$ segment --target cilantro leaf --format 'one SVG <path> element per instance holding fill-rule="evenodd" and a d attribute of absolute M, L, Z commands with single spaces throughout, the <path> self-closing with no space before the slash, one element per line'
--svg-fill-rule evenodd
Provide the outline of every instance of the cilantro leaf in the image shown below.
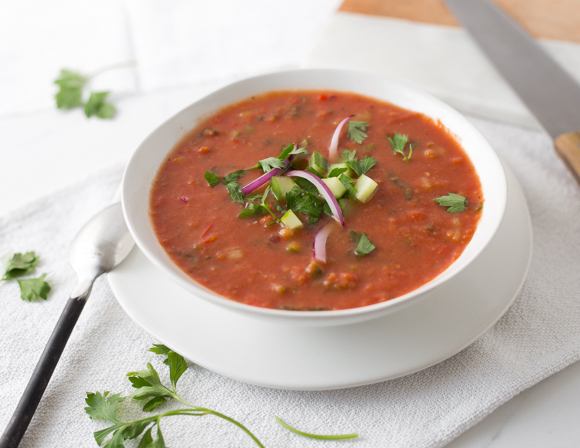
<path fill-rule="evenodd" d="M 367 126 L 367 122 L 363 121 L 348 121 L 348 131 L 347 135 L 349 139 L 354 142 L 361 144 L 367 137 L 366 130 Z"/>
<path fill-rule="evenodd" d="M 362 161 L 356 158 L 345 162 L 359 177 L 369 171 L 371 168 L 377 164 L 377 162 L 374 158 L 369 156 L 365 156 Z"/>
<path fill-rule="evenodd" d="M 170 378 L 174 392 L 176 392 L 176 384 L 182 374 L 186 371 L 188 367 L 186 362 L 184 358 L 180 355 L 175 352 L 164 345 L 160 344 L 154 344 L 154 347 L 149 350 L 150 351 L 157 354 L 162 354 L 167 356 L 163 363 L 169 366 L 170 372 Z"/>
<path fill-rule="evenodd" d="M 116 394 L 109 396 L 109 392 L 105 391 L 103 395 L 99 392 L 93 393 L 87 393 L 86 403 L 89 405 L 84 410 L 90 415 L 90 418 L 100 418 L 113 423 L 120 423 L 116 416 L 116 409 L 119 403 L 125 400 L 125 397 L 121 397 L 120 394 Z"/>
<path fill-rule="evenodd" d="M 110 119 L 114 117 L 116 113 L 116 108 L 110 103 L 106 102 L 106 98 L 110 92 L 108 91 L 101 92 L 91 92 L 89 99 L 85 105 L 84 108 L 85 115 L 88 117 L 96 116 L 102 119 Z"/>
<path fill-rule="evenodd" d="M 270 157 L 259 161 L 258 165 L 259 165 L 262 170 L 266 173 L 276 168 L 280 168 L 284 167 L 284 161 L 276 157 Z"/>
<path fill-rule="evenodd" d="M 350 232 L 351 238 L 353 242 L 357 243 L 355 250 L 355 254 L 360 258 L 367 255 L 371 252 L 376 248 L 371 242 L 369 238 L 368 238 L 364 232 L 360 237 L 357 233 L 351 230 Z"/>
<path fill-rule="evenodd" d="M 246 218 L 253 217 L 259 215 L 261 215 L 264 211 L 260 204 L 248 203 L 247 203 L 245 208 L 238 214 L 238 218 Z"/>
<path fill-rule="evenodd" d="M 237 182 L 238 179 L 243 175 L 244 171 L 245 170 L 237 170 L 230 173 L 225 176 L 222 182 L 227 185 L 228 184 L 233 182 Z"/>
<path fill-rule="evenodd" d="M 393 138 L 387 137 L 395 153 L 399 154 L 403 156 L 403 161 L 407 162 L 411 159 L 412 153 L 412 147 L 413 146 L 409 145 L 409 155 L 405 156 L 404 152 L 404 148 L 408 141 L 408 135 L 399 134 L 395 132 Z"/>
<path fill-rule="evenodd" d="M 219 184 L 220 183 L 220 179 L 218 175 L 217 174 L 206 171 L 204 177 L 207 181 L 210 187 L 213 188 Z"/>
<path fill-rule="evenodd" d="M 39 259 L 33 250 L 24 254 L 20 253 L 14 253 L 11 259 L 6 262 L 4 275 L 1 280 L 7 280 L 26 275 L 32 273 L 39 262 Z"/>
<path fill-rule="evenodd" d="M 58 78 L 53 82 L 59 86 L 59 90 L 55 96 L 57 108 L 62 109 L 70 109 L 79 107 L 83 104 L 82 97 L 83 90 L 89 79 L 79 73 L 66 69 L 62 69 Z"/>
<path fill-rule="evenodd" d="M 128 373 L 127 375 L 133 386 L 136 390 L 129 396 L 136 400 L 143 400 L 148 399 L 143 408 L 144 411 L 151 411 L 159 405 L 165 402 L 166 398 L 176 398 L 176 393 L 170 390 L 161 383 L 159 376 L 157 372 L 150 363 L 147 363 L 147 370 L 138 371 Z"/>
<path fill-rule="evenodd" d="M 356 150 L 353 150 L 351 151 L 347 149 L 343 151 L 342 152 L 340 158 L 344 161 L 354 160 L 356 154 Z"/>
<path fill-rule="evenodd" d="M 47 275 L 48 274 L 44 274 L 38 278 L 24 279 L 17 279 L 21 290 L 21 299 L 32 302 L 37 300 L 41 298 L 47 301 L 47 296 L 51 289 L 50 285 L 46 282 L 44 280 Z"/>
<path fill-rule="evenodd" d="M 90 406 L 85 407 L 85 411 L 90 415 L 90 418 L 100 418 L 115 424 L 114 425 L 99 431 L 94 432 L 95 439 L 98 445 L 102 445 L 103 441 L 109 434 L 113 433 L 112 438 L 106 443 L 105 448 L 124 448 L 124 439 L 133 439 L 139 436 L 151 423 L 155 423 L 157 416 L 143 419 L 132 422 L 124 422 L 119 420 L 116 415 L 118 405 L 125 400 L 125 397 L 120 397 L 120 394 L 109 395 L 108 390 L 102 394 L 100 392 L 92 393 L 87 393 L 86 403 Z"/>
<path fill-rule="evenodd" d="M 293 188 L 290 192 L 286 193 L 287 208 L 297 213 L 302 213 L 309 216 L 309 224 L 316 223 L 322 213 L 329 214 L 330 210 L 324 199 L 320 197 L 316 188 L 302 188 L 298 186 Z"/>
<path fill-rule="evenodd" d="M 458 213 L 464 211 L 466 207 L 466 203 L 467 199 L 464 197 L 455 193 L 448 193 L 448 196 L 442 196 L 433 200 L 443 207 L 449 207 L 447 210 L 448 213 Z"/>
<path fill-rule="evenodd" d="M 354 180 L 343 174 L 339 176 L 340 181 L 347 190 L 347 195 L 346 195 L 348 199 L 355 199 L 356 197 L 356 191 L 354 187 L 352 186 L 351 182 L 354 182 Z"/>
<path fill-rule="evenodd" d="M 295 155 L 302 154 L 309 155 L 309 153 L 306 149 L 302 148 L 297 148 L 294 144 L 290 144 L 290 145 L 283 149 L 281 153 L 278 157 L 271 157 L 261 160 L 254 166 L 246 169 L 246 170 L 257 169 L 262 169 L 266 173 L 276 168 L 283 168 L 285 160 L 291 155 Z"/>
<path fill-rule="evenodd" d="M 243 194 L 241 190 L 241 185 L 235 182 L 232 182 L 225 185 L 229 193 L 231 198 L 234 202 L 238 202 L 243 203 L 245 202 Z"/>
<path fill-rule="evenodd" d="M 338 177 L 343 173 L 349 170 L 347 169 L 349 168 L 335 168 L 328 174 L 328 178 L 334 177 Z"/>

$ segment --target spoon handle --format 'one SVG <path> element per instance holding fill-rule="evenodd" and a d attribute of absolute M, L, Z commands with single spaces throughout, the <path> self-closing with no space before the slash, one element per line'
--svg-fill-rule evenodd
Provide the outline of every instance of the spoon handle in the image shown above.
<path fill-rule="evenodd" d="M 4 433 L 0 439 L 0 448 L 17 448 L 35 412 L 41 398 L 46 388 L 74 327 L 81 313 L 89 295 L 91 287 L 85 293 L 78 297 L 69 299 L 53 331 L 32 375 L 20 401 Z"/>

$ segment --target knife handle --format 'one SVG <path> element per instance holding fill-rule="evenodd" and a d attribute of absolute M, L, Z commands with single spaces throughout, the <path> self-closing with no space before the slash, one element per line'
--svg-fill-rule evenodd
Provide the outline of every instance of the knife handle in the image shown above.
<path fill-rule="evenodd" d="M 576 180 L 580 183 L 580 132 L 572 132 L 570 133 L 562 134 L 555 139 L 554 143 L 556 152 L 563 161 L 574 176 Z"/>

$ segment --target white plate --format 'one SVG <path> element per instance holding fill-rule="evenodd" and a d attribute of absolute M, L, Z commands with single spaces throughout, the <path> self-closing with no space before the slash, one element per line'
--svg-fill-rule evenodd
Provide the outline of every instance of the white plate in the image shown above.
<path fill-rule="evenodd" d="M 374 320 L 348 325 L 329 327 L 304 327 L 278 324 L 249 317 L 196 298 L 179 286 L 156 267 L 136 248 L 121 265 L 108 275 L 110 285 L 121 306 L 131 318 L 155 338 L 197 364 L 228 377 L 248 383 L 271 388 L 298 390 L 319 390 L 352 387 L 388 380 L 415 372 L 447 359 L 472 343 L 498 320 L 509 307 L 523 284 L 530 263 L 532 242 L 531 223 L 524 195 L 518 182 L 510 169 L 506 167 L 508 178 L 508 201 L 503 221 L 489 245 L 469 266 L 426 298 L 397 312 Z"/>

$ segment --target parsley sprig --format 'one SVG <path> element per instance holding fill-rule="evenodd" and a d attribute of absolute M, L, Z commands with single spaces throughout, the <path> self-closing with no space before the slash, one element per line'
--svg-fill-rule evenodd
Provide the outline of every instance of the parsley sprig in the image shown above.
<path fill-rule="evenodd" d="M 361 144 L 367 137 L 366 128 L 367 130 L 367 122 L 363 121 L 348 121 L 348 130 L 347 135 L 350 140 L 359 144 Z"/>
<path fill-rule="evenodd" d="M 92 79 L 100 74 L 110 70 L 135 66 L 134 61 L 113 65 L 106 67 L 91 74 L 86 75 L 79 72 L 66 69 L 62 69 L 59 76 L 54 82 L 59 88 L 58 92 L 55 95 L 56 106 L 60 109 L 71 109 L 83 107 L 85 114 L 88 118 L 95 116 L 102 119 L 110 119 L 114 117 L 116 113 L 116 107 L 107 101 L 107 97 L 111 91 L 91 92 L 86 103 L 83 98 L 85 91 Z"/>
<path fill-rule="evenodd" d="M 167 401 L 174 399 L 187 406 L 187 408 L 173 410 L 127 422 L 117 419 L 117 408 L 128 397 L 123 397 L 119 394 L 111 394 L 107 391 L 87 394 L 85 411 L 93 418 L 100 418 L 113 424 L 109 427 L 93 433 L 98 445 L 107 448 L 124 448 L 124 440 L 141 438 L 138 448 L 166 448 L 160 425 L 161 420 L 165 417 L 174 416 L 197 416 L 214 415 L 236 425 L 250 436 L 257 446 L 264 448 L 261 442 L 243 425 L 230 417 L 212 410 L 187 403 L 177 393 L 176 386 L 178 381 L 188 367 L 183 357 L 162 344 L 156 344 L 149 350 L 157 354 L 167 356 L 163 363 L 169 366 L 171 387 L 163 385 L 156 370 L 148 362 L 146 370 L 131 372 L 128 375 L 136 391 L 129 396 L 135 400 L 147 400 L 142 410 L 151 411 Z M 111 435 L 106 443 L 104 441 Z"/>
<path fill-rule="evenodd" d="M 467 198 L 455 193 L 448 193 L 448 196 L 442 196 L 433 200 L 443 207 L 448 207 L 447 212 L 450 213 L 458 213 L 464 211 L 466 207 Z"/>
<path fill-rule="evenodd" d="M 404 150 L 409 138 L 408 135 L 399 134 L 395 132 L 393 137 L 387 137 L 395 153 L 399 154 L 403 156 L 403 162 L 407 162 L 411 159 L 412 153 L 412 145 L 409 145 L 409 155 L 407 156 L 405 155 Z"/>
<path fill-rule="evenodd" d="M 40 299 L 46 300 L 51 289 L 50 285 L 45 280 L 47 274 L 44 274 L 37 278 L 20 279 L 22 277 L 31 274 L 35 269 L 39 262 L 39 257 L 32 251 L 24 254 L 20 253 L 14 253 L 11 258 L 5 260 L 5 268 L 4 273 L 0 281 L 17 280 L 21 291 L 21 299 L 27 301 L 36 301 Z"/>

